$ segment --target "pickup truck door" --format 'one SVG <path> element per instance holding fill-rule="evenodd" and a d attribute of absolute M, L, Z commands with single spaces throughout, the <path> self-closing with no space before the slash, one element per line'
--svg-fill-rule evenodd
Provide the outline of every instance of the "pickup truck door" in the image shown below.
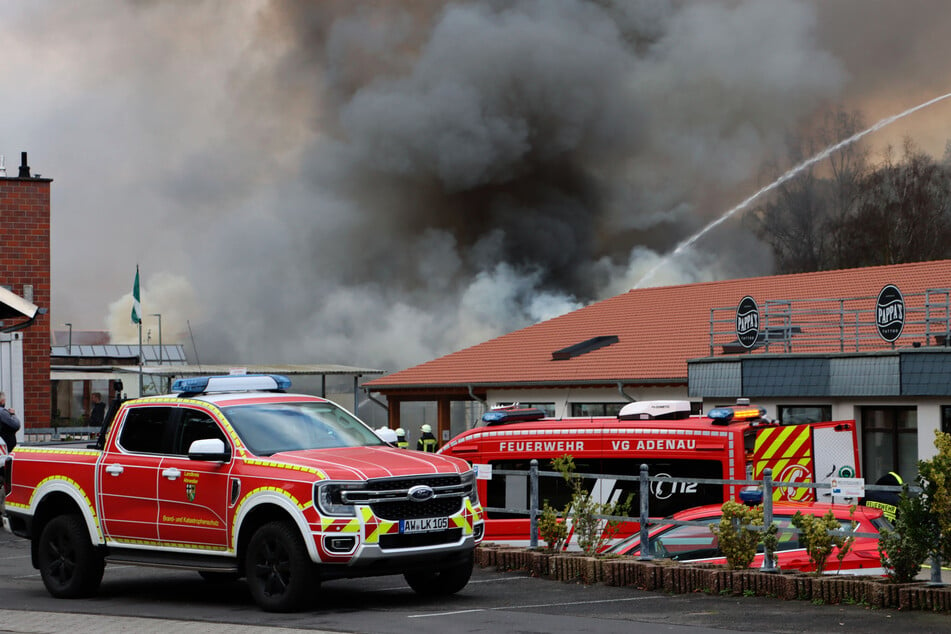
<path fill-rule="evenodd" d="M 158 538 L 158 502 L 157 487 L 159 470 L 167 448 L 170 420 L 175 408 L 150 406 L 131 407 L 117 428 L 118 440 L 108 442 L 97 468 L 100 513 L 106 541 L 125 543 L 155 542 Z"/>
<path fill-rule="evenodd" d="M 207 412 L 198 409 L 182 408 L 171 455 L 166 456 L 162 462 L 158 480 L 159 518 L 159 539 L 163 546 L 221 550 L 227 549 L 230 535 L 228 517 L 230 506 L 230 474 L 233 461 L 221 462 L 188 459 L 187 450 L 195 440 L 214 438 L 223 440 L 226 448 L 231 448 L 231 444 L 217 421 Z"/>

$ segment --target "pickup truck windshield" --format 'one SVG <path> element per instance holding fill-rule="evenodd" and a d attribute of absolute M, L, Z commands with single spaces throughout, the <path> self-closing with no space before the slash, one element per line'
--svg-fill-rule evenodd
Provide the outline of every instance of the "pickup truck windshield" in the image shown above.
<path fill-rule="evenodd" d="M 225 407 L 223 412 L 247 448 L 256 455 L 265 456 L 287 451 L 366 446 L 379 446 L 385 444 L 370 428 L 344 410 L 329 402 L 295 402 L 291 403 L 266 403 Z"/>

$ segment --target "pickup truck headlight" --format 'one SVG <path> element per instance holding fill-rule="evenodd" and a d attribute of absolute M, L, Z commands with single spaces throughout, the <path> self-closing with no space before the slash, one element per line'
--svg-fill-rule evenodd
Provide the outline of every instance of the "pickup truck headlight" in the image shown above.
<path fill-rule="evenodd" d="M 356 517 L 356 510 L 353 504 L 344 502 L 342 498 L 342 491 L 349 489 L 355 489 L 362 488 L 361 483 L 317 483 L 315 487 L 314 497 L 315 503 L 322 514 L 331 516 Z"/>
<path fill-rule="evenodd" d="M 461 479 L 462 484 L 467 486 L 467 496 L 474 505 L 479 503 L 476 473 L 474 469 L 462 474 Z"/>

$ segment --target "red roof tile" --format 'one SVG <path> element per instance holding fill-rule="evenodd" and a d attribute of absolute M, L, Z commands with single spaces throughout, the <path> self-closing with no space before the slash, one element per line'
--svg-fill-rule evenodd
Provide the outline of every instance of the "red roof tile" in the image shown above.
<path fill-rule="evenodd" d="M 676 286 L 636 289 L 583 308 L 369 382 L 364 385 L 377 389 L 469 385 L 558 384 L 624 381 L 628 383 L 686 382 L 688 359 L 710 356 L 710 308 L 736 306 L 744 295 L 752 295 L 762 309 L 767 300 L 873 297 L 888 283 L 894 283 L 906 296 L 930 289 L 951 287 L 951 260 L 732 280 Z M 567 360 L 552 360 L 553 352 L 597 336 L 617 335 L 619 342 Z"/>

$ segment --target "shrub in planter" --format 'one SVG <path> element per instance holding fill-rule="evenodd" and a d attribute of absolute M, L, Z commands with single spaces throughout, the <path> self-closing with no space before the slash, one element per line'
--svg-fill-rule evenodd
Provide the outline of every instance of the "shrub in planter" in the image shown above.
<path fill-rule="evenodd" d="M 894 525 L 894 530 L 883 529 L 880 533 L 878 548 L 881 562 L 889 580 L 895 583 L 910 583 L 916 578 L 934 543 L 934 536 L 938 534 L 937 523 L 926 507 L 926 500 L 923 496 L 910 495 L 906 486 L 902 492 L 898 506 L 898 511 Z"/>
<path fill-rule="evenodd" d="M 834 547 L 838 547 L 840 551 L 839 558 L 840 562 L 847 552 L 854 538 L 844 535 L 831 533 L 830 531 L 838 531 L 842 528 L 831 510 L 827 514 L 820 516 L 805 514 L 798 512 L 792 517 L 791 522 L 800 532 L 800 542 L 805 548 L 814 567 L 816 575 L 821 575 L 825 567 L 827 559 L 831 554 Z"/>
<path fill-rule="evenodd" d="M 560 519 L 568 514 L 570 506 L 566 506 L 564 510 L 560 512 L 549 504 L 545 499 L 538 522 L 538 526 L 539 538 L 545 542 L 545 550 L 550 553 L 556 553 L 563 550 L 568 534 L 568 526 Z"/>
<path fill-rule="evenodd" d="M 727 560 L 728 566 L 735 570 L 748 568 L 756 555 L 756 548 L 760 540 L 760 531 L 754 530 L 751 526 L 763 527 L 763 506 L 751 507 L 732 501 L 726 501 L 721 508 L 722 515 L 719 523 L 710 525 L 710 529 L 718 538 L 719 546 Z"/>
<path fill-rule="evenodd" d="M 553 469 L 559 472 L 572 487 L 571 501 L 564 513 L 573 523 L 574 534 L 578 544 L 586 555 L 595 555 L 601 552 L 608 543 L 616 534 L 622 522 L 615 520 L 604 520 L 599 516 L 626 516 L 630 508 L 631 497 L 621 502 L 609 503 L 598 503 L 584 487 L 581 479 L 574 473 L 575 469 L 573 458 L 568 454 L 552 460 Z"/>
<path fill-rule="evenodd" d="M 923 489 L 922 496 L 924 505 L 932 519 L 936 531 L 932 542 L 934 554 L 940 555 L 944 562 L 951 562 L 951 434 L 936 431 L 934 444 L 938 451 L 931 459 L 918 462 L 919 472 L 917 480 Z"/>

